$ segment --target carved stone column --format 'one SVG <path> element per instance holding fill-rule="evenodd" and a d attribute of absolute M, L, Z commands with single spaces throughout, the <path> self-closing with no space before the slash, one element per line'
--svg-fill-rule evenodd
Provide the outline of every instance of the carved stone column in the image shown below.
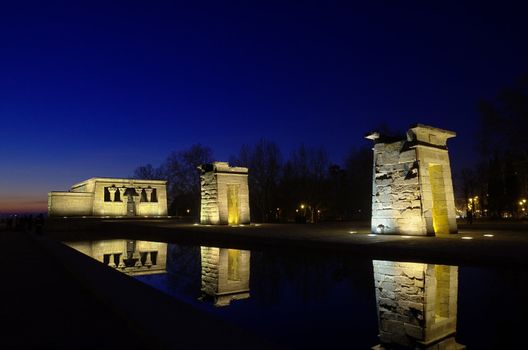
<path fill-rule="evenodd" d="M 120 187 L 118 188 L 120 195 L 120 197 L 121 201 L 126 202 L 125 200 L 125 196 L 124 195 L 126 191 L 126 188 L 124 187 Z"/>
<path fill-rule="evenodd" d="M 152 265 L 151 254 L 151 252 L 147 252 L 146 255 L 146 259 L 145 266 L 149 267 L 149 269 Z"/>
<path fill-rule="evenodd" d="M 151 202 L 153 189 L 151 188 L 145 188 L 145 189 L 146 194 L 147 202 Z"/>
<path fill-rule="evenodd" d="M 118 267 L 121 269 L 124 269 L 126 267 L 124 261 L 124 254 L 119 254 L 119 263 Z"/>
<path fill-rule="evenodd" d="M 116 266 L 115 261 L 114 263 L 114 258 L 115 254 L 110 254 L 109 258 L 109 262 L 108 266 L 113 267 L 111 268 L 115 268 Z M 115 191 L 114 192 L 115 194 Z"/>
<path fill-rule="evenodd" d="M 138 197 L 138 204 L 141 201 L 142 189 L 143 188 L 137 187 L 135 189 L 136 193 L 137 191 Z"/>
<path fill-rule="evenodd" d="M 117 188 L 115 187 L 108 187 L 108 190 L 110 194 L 110 201 L 114 202 L 115 200 L 115 194 L 117 190 Z"/>

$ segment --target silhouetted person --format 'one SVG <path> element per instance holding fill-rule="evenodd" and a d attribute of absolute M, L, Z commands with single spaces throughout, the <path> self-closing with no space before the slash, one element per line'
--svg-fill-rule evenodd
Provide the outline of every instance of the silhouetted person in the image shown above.
<path fill-rule="evenodd" d="M 473 214 L 472 210 L 468 210 L 467 213 L 466 217 L 467 221 L 468 224 L 472 224 L 473 222 Z"/>
<path fill-rule="evenodd" d="M 27 230 L 31 232 L 33 227 L 33 223 L 34 219 L 33 220 L 33 215 L 29 215 L 29 217 L 27 219 Z"/>
<path fill-rule="evenodd" d="M 42 213 L 40 213 L 37 217 L 35 221 L 35 233 L 38 235 L 42 235 L 43 231 L 44 219 L 44 217 Z"/>

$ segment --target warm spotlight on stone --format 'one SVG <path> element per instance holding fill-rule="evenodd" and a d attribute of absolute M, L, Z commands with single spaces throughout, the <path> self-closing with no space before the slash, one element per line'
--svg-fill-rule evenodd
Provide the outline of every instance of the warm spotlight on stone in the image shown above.
<path fill-rule="evenodd" d="M 377 132 L 365 136 L 375 142 L 374 149 L 372 212 L 371 229 L 373 233 L 386 234 L 429 235 L 444 235 L 457 232 L 456 214 L 449 158 L 446 144 L 447 139 L 456 136 L 454 132 L 440 129 L 424 125 L 418 124 L 408 130 L 406 139 L 397 139 L 386 137 Z"/>
<path fill-rule="evenodd" d="M 201 174 L 200 178 L 201 184 L 201 205 L 200 220 L 201 224 L 226 224 L 233 225 L 250 224 L 250 218 L 248 180 L 248 169 L 244 167 L 232 167 L 226 162 L 213 162 L 215 163 L 205 164 L 199 167 Z"/>
<path fill-rule="evenodd" d="M 92 178 L 72 186 L 68 192 L 60 192 L 56 191 L 48 193 L 48 216 L 100 216 L 104 217 L 131 216 L 167 216 L 167 208 L 166 180 L 159 180 L 122 179 L 114 178 Z"/>

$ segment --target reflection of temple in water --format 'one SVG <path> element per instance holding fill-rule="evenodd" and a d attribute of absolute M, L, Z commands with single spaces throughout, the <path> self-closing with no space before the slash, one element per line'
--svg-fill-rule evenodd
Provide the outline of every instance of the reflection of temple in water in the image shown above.
<path fill-rule="evenodd" d="M 229 305 L 232 300 L 236 300 L 249 298 L 250 258 L 250 251 L 234 249 L 207 247 L 201 246 L 201 291 L 203 296 L 212 297 L 216 306 L 224 306 Z"/>
<path fill-rule="evenodd" d="M 140 275 L 162 273 L 166 272 L 167 248 L 167 243 L 133 240 L 116 239 L 112 240 L 89 241 L 75 242 L 65 242 L 65 244 L 109 266 L 117 269 L 129 275 Z"/>
<path fill-rule="evenodd" d="M 401 348 L 424 349 L 465 349 L 463 345 L 457 343 L 455 339 L 457 316 L 458 266 L 451 266 L 417 263 L 383 261 L 373 260 L 379 328 L 379 336 L 381 344 L 374 349 L 396 349 Z"/>

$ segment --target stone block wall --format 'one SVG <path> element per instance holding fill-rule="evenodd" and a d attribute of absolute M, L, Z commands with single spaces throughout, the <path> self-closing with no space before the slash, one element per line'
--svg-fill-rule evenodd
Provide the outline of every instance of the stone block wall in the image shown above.
<path fill-rule="evenodd" d="M 237 211 L 236 215 L 237 219 L 237 224 L 250 224 L 250 218 L 249 196 L 248 179 L 248 169 L 241 167 L 232 167 L 226 162 L 213 162 L 215 163 L 202 165 L 200 178 L 201 184 L 201 203 L 200 222 L 203 224 L 230 224 L 228 198 L 230 187 L 235 189 L 236 193 Z"/>
<path fill-rule="evenodd" d="M 373 263 L 379 327 L 379 335 L 381 344 L 388 347 L 396 345 L 420 349 L 459 349 L 460 345 L 455 342 L 457 312 L 458 268 L 454 266 L 448 266 L 428 264 L 385 261 L 374 260 Z"/>
<path fill-rule="evenodd" d="M 250 251 L 234 249 L 207 247 L 201 247 L 201 277 L 202 285 L 201 290 L 203 294 L 214 299 L 215 305 L 220 306 L 228 305 L 233 300 L 244 299 L 249 297 L 250 266 Z"/>
<path fill-rule="evenodd" d="M 406 145 L 405 141 L 389 143 L 379 143 L 374 146 L 374 163 L 372 209 L 372 232 L 378 233 L 395 234 L 401 233 L 415 235 L 420 235 L 424 234 L 425 221 L 422 217 L 422 208 L 418 168 L 415 149 L 405 149 Z"/>
<path fill-rule="evenodd" d="M 219 266 L 220 248 L 201 246 L 201 291 L 205 294 L 211 296 L 215 296 L 218 291 L 218 272 Z"/>
<path fill-rule="evenodd" d="M 119 179 L 107 178 L 93 178 L 72 186 L 69 192 L 50 192 L 48 196 L 48 215 L 53 216 L 123 216 L 127 215 L 127 197 L 123 195 L 122 191 L 129 189 L 135 194 L 139 191 L 144 193 L 141 202 L 136 194 L 134 198 L 136 215 L 141 216 L 167 216 L 167 204 L 166 181 L 156 180 Z M 156 192 L 156 201 L 149 201 L 149 197 L 146 193 L 147 189 L 150 193 Z M 105 189 L 110 189 L 114 192 L 110 196 L 110 200 L 105 200 Z"/>
<path fill-rule="evenodd" d="M 228 194 L 228 189 L 230 185 L 236 187 L 238 198 L 238 224 L 250 224 L 249 194 L 247 174 L 227 173 L 217 173 L 218 203 L 219 219 L 221 223 L 229 223 Z"/>
<path fill-rule="evenodd" d="M 48 216 L 88 216 L 93 215 L 93 193 L 66 192 L 50 192 L 48 195 Z"/>
<path fill-rule="evenodd" d="M 142 191 L 146 188 L 156 189 L 157 202 L 150 202 L 140 201 L 138 196 L 134 196 L 134 200 L 136 208 L 136 216 L 167 216 L 167 210 L 166 181 L 146 180 L 118 179 L 98 179 L 94 187 L 94 215 L 99 216 L 123 216 L 127 215 L 127 200 L 126 196 L 119 201 L 105 201 L 105 188 L 114 187 L 118 188 L 121 187 L 134 189 L 137 194 L 137 190 Z"/>
<path fill-rule="evenodd" d="M 427 232 L 439 235 L 453 233 L 457 233 L 456 215 L 456 211 L 450 164 L 449 158 L 447 150 L 440 149 L 421 146 L 416 148 L 417 156 L 420 161 L 420 184 L 426 230 Z M 439 210 L 441 219 L 435 221 L 435 209 Z M 440 189 L 433 191 L 436 184 Z M 435 198 L 435 192 L 438 198 Z"/>
<path fill-rule="evenodd" d="M 218 199 L 218 194 L 217 177 L 215 172 L 209 171 L 201 174 L 200 178 L 201 184 L 201 203 L 200 222 L 203 224 L 220 224 L 219 208 Z"/>
<path fill-rule="evenodd" d="M 374 156 L 372 198 L 372 214 L 371 229 L 373 233 L 388 234 L 431 235 L 441 235 L 457 232 L 456 221 L 456 213 L 446 140 L 456 134 L 452 132 L 419 124 L 408 130 L 406 140 L 397 140 L 384 138 L 378 133 L 373 133 L 366 137 L 375 141 Z"/>

